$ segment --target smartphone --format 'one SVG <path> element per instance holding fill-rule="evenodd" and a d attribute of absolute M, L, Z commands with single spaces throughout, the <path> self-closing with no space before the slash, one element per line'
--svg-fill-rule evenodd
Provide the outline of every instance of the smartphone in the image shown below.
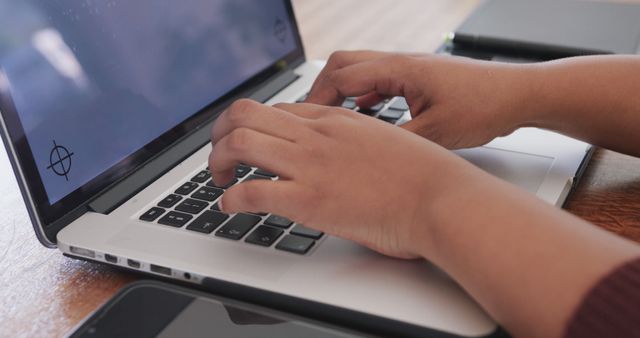
<path fill-rule="evenodd" d="M 156 281 L 139 281 L 126 286 L 100 308 L 81 323 L 68 337 L 159 337 L 163 338 L 184 337 L 284 337 L 299 337 L 312 338 L 319 337 L 338 338 L 371 337 L 371 335 L 319 321 L 203 292 Z"/>

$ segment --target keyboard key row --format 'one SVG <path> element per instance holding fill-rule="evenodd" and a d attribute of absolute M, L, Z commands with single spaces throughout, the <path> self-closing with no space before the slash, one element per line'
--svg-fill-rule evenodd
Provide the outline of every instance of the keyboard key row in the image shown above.
<path fill-rule="evenodd" d="M 390 100 L 386 100 L 375 105 L 369 108 L 359 108 L 358 112 L 371 116 L 377 116 L 381 120 L 394 124 L 396 124 L 404 114 L 410 108 L 405 98 L 403 97 L 397 97 Z M 343 102 L 341 106 L 347 109 L 354 110 L 357 108 L 356 97 L 347 97 Z M 297 103 L 303 102 L 306 98 L 308 94 L 305 95 L 296 100 Z M 383 110 L 384 108 L 391 101 L 387 109 Z"/>
<path fill-rule="evenodd" d="M 276 248 L 282 250 L 303 254 L 307 252 L 314 245 L 314 240 L 320 239 L 324 233 L 297 224 Z M 244 242 L 264 246 L 271 246 L 285 231 L 277 227 L 286 228 L 294 223 L 283 217 L 272 215 L 265 221 L 266 225 L 259 226 L 246 238 Z M 260 222 L 261 217 L 248 214 L 238 214 L 217 231 L 214 235 L 234 240 L 238 240 L 245 236 L 248 232 Z M 229 215 L 213 210 L 208 210 L 203 213 L 187 226 L 187 230 L 210 234 L 228 219 Z M 176 227 L 182 227 L 194 217 L 189 214 L 175 211 L 171 211 L 157 221 L 160 224 Z M 163 208 L 154 207 L 141 216 L 141 220 L 150 221 L 154 220 L 165 212 Z"/>

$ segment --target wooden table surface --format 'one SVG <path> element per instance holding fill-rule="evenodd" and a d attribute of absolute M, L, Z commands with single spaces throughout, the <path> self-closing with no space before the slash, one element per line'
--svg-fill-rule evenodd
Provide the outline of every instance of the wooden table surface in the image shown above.
<path fill-rule="evenodd" d="M 4 150 L 0 154 L 0 259 L 0 337 L 61 336 L 127 283 L 140 277 L 107 267 L 63 257 L 60 252 L 42 247 L 36 239 Z M 346 0 L 293 0 L 307 54 L 310 59 L 324 59 L 335 49 L 375 49 L 391 51 L 422 52 L 432 51 L 441 43 L 443 34 L 453 30 L 478 4 L 480 0 L 370 0 L 366 1 Z M 577 190 L 570 197 L 566 206 L 569 211 L 600 226 L 640 242 L 640 160 L 604 150 L 597 150 Z"/>

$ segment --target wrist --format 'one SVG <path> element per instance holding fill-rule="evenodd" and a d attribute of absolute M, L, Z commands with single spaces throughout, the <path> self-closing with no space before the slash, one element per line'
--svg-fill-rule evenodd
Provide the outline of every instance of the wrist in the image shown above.
<path fill-rule="evenodd" d="M 552 129 L 553 119 L 556 115 L 557 105 L 557 101 L 554 97 L 555 88 L 552 88 L 553 81 L 549 81 L 555 76 L 551 73 L 548 63 L 537 63 L 523 66 L 523 71 L 518 75 L 521 77 L 518 81 L 522 82 L 519 100 L 519 105 L 522 116 L 519 127 L 533 127 L 545 129 Z"/>
<path fill-rule="evenodd" d="M 414 211 L 413 216 L 407 230 L 408 237 L 407 241 L 409 250 L 414 254 L 437 264 L 441 260 L 437 257 L 442 256 L 442 248 L 447 246 L 443 229 L 450 226 L 451 220 L 456 218 L 454 214 L 465 211 L 464 202 L 470 195 L 481 196 L 477 188 L 477 180 L 483 180 L 478 174 L 483 175 L 481 171 L 457 156 L 443 149 L 437 149 L 443 152 L 442 156 L 429 156 L 425 165 L 431 168 L 423 174 L 424 181 L 415 185 L 416 189 Z"/>
<path fill-rule="evenodd" d="M 511 132 L 524 127 L 542 127 L 541 124 L 547 111 L 547 105 L 544 90 L 546 84 L 544 78 L 545 69 L 535 64 L 527 64 L 523 65 L 508 65 L 505 76 L 503 77 L 501 90 L 507 93 L 505 102 L 501 108 L 503 116 L 502 119 L 507 122 Z"/>

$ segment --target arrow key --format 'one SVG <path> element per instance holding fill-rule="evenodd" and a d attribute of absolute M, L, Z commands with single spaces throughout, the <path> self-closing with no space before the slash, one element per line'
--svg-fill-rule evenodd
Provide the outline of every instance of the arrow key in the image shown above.
<path fill-rule="evenodd" d="M 267 226 L 262 225 L 255 229 L 245 240 L 245 242 L 258 245 L 265 246 L 270 246 L 283 234 L 283 230 Z"/>

